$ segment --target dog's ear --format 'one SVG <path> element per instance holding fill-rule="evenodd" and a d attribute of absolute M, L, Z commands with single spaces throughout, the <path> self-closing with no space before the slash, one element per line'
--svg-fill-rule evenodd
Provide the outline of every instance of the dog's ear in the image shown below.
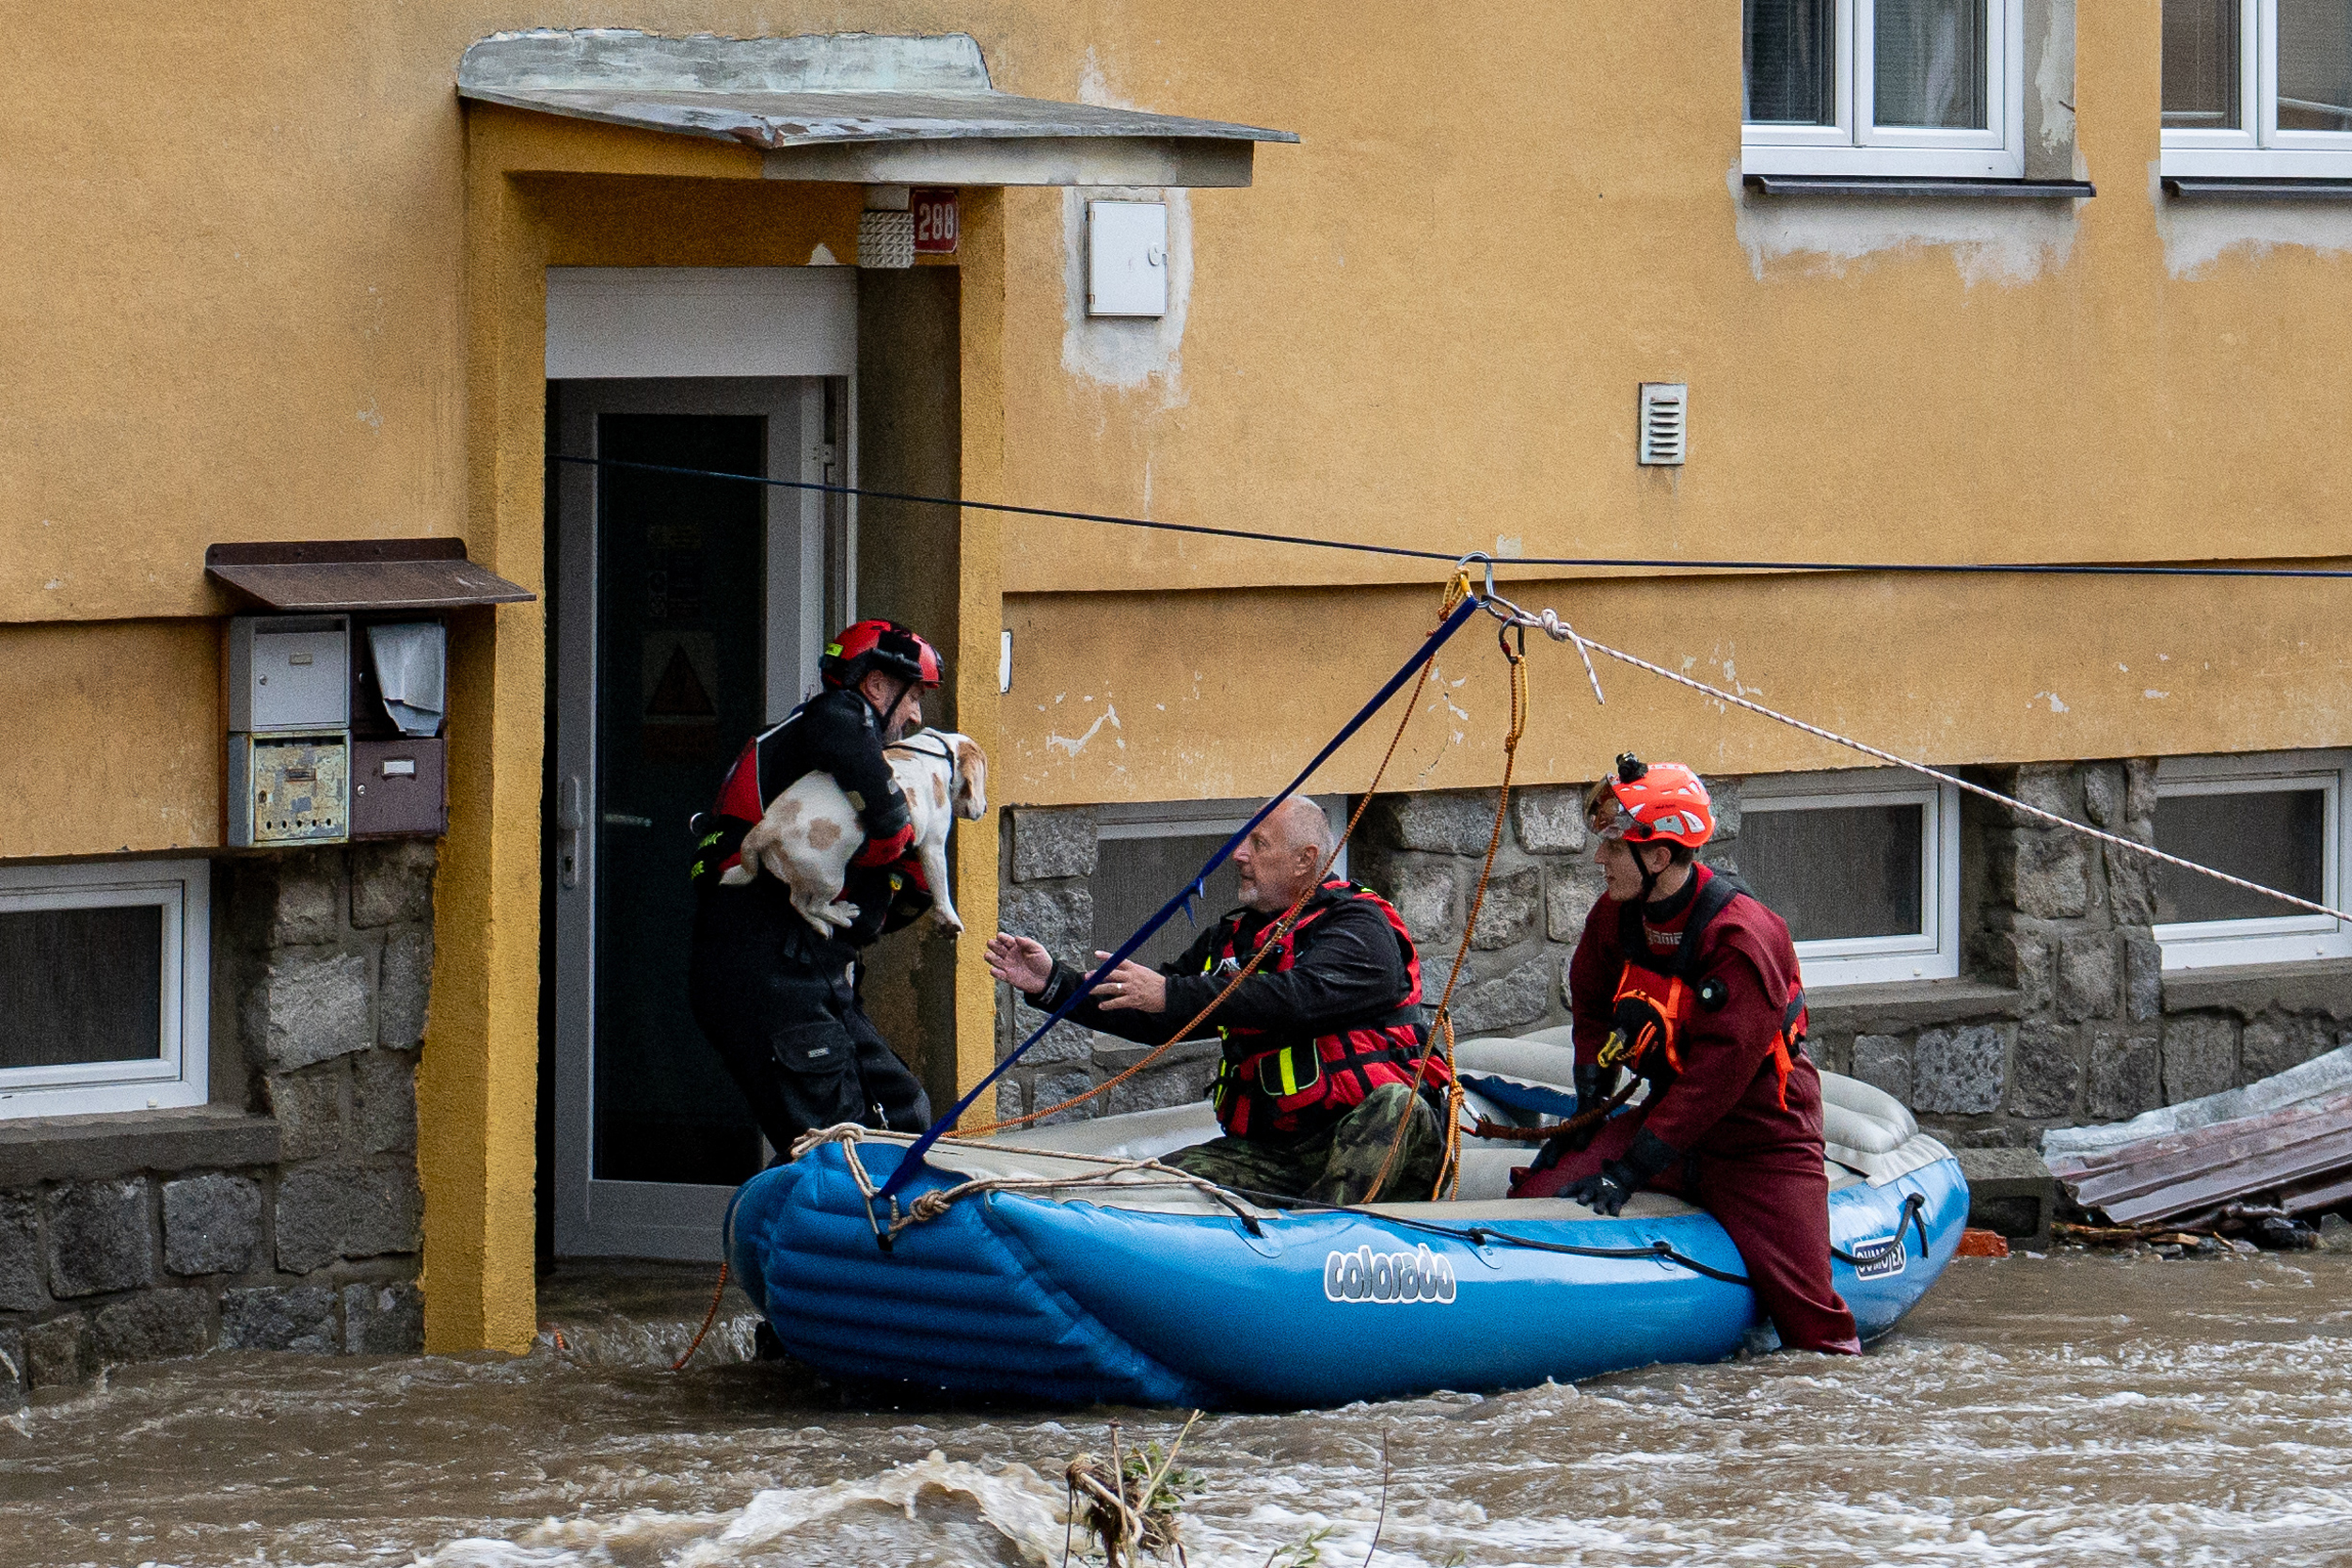
<path fill-rule="evenodd" d="M 977 745 L 966 737 L 960 736 L 953 742 L 957 758 L 958 779 L 956 807 L 959 815 L 968 820 L 976 820 L 986 812 L 986 759 Z"/>

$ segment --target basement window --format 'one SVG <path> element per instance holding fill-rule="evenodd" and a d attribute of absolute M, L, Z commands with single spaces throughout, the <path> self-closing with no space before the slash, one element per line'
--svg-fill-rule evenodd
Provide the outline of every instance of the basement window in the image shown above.
<path fill-rule="evenodd" d="M 2024 174 L 2023 0 L 1743 0 L 1743 172 L 1752 175 L 1886 176 L 1959 180 L 2019 180 Z"/>
<path fill-rule="evenodd" d="M 0 1118 L 106 1113 L 199 1105 L 206 1102 L 209 994 L 209 863 L 192 860 L 167 862 L 109 861 L 59 865 L 0 867 Z"/>
<path fill-rule="evenodd" d="M 2344 757 L 2337 753 L 2293 752 L 2264 755 L 2161 759 L 2157 781 L 2156 845 L 2165 851 L 2308 900 L 2341 908 L 2344 884 Z M 2155 872 L 2156 936 L 2168 969 L 2352 957 L 2352 936 L 2339 921 L 2159 862 Z"/>
<path fill-rule="evenodd" d="M 2235 179 L 2352 179 L 2352 0 L 2164 0 L 2163 19 L 2160 173 L 2165 177 Z"/>
<path fill-rule="evenodd" d="M 1231 835 L 1249 820 L 1263 800 L 1210 800 L 1099 807 L 1097 871 L 1091 880 L 1095 946 L 1108 952 L 1152 916 Z M 1153 967 L 1175 959 L 1209 924 L 1238 907 L 1238 873 L 1229 859 L 1208 879 L 1191 922 L 1177 914 L 1135 955 L 1136 961 Z M 1344 797 L 1317 797 L 1337 834 L 1345 828 L 1347 808 Z M 1348 861 L 1343 847 L 1330 874 L 1345 877 Z"/>
<path fill-rule="evenodd" d="M 1789 925 L 1806 985 L 1820 987 L 1955 977 L 1959 972 L 1959 792 L 1950 786 L 1883 768 L 1747 779 L 1741 787 L 1741 824 L 1734 850 L 1741 879 Z"/>

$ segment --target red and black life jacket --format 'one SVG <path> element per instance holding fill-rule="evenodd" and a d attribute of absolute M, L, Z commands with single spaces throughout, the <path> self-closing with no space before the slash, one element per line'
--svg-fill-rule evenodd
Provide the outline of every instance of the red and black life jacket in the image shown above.
<path fill-rule="evenodd" d="M 1661 964 L 1649 946 L 1639 900 L 1627 901 L 1620 909 L 1619 942 L 1624 965 L 1613 1004 L 1611 1035 L 1597 1054 L 1601 1067 L 1621 1067 L 1654 1083 L 1653 1094 L 1663 1091 L 1683 1069 L 1678 1041 L 1696 1011 L 1714 1011 L 1724 1006 L 1725 982 L 1719 976 L 1696 977 L 1701 932 L 1738 897 L 1754 895 L 1735 878 L 1713 872 L 1697 893 L 1674 956 Z M 1777 1073 L 1780 1103 L 1787 1110 L 1787 1085 L 1810 1024 L 1802 985 L 1793 975 L 1770 1055 Z"/>
<path fill-rule="evenodd" d="M 1299 939 L 1313 924 L 1345 900 L 1367 901 L 1378 910 L 1395 934 L 1408 975 L 1408 990 L 1390 1013 L 1339 1032 L 1303 1039 L 1258 1029 L 1220 1029 L 1226 1050 L 1213 1089 L 1218 1121 L 1231 1135 L 1310 1133 L 1334 1122 L 1382 1085 L 1400 1083 L 1443 1087 L 1451 1079 L 1443 1061 L 1433 1057 L 1422 1067 L 1428 1040 L 1418 956 L 1400 915 L 1384 898 L 1362 885 L 1337 879 L 1323 884 L 1257 973 L 1279 974 L 1294 967 Z M 1256 948 L 1242 946 L 1238 915 L 1225 922 L 1204 970 L 1213 976 L 1246 962 Z"/>

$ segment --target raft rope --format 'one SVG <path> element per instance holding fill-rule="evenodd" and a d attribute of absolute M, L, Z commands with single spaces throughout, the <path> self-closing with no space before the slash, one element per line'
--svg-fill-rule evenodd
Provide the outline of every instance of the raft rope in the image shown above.
<path fill-rule="evenodd" d="M 723 1260 L 717 1282 L 705 1318 L 684 1352 L 670 1367 L 672 1373 L 683 1371 L 692 1358 L 715 1322 L 729 1276 L 730 1264 Z M 558 1344 L 561 1349 L 560 1335 Z"/>
<path fill-rule="evenodd" d="M 2067 562 L 1947 563 L 1592 557 L 1510 557 L 1505 563 L 1514 567 L 1652 570 L 1710 575 L 1747 573 L 1880 573 L 1947 576 L 2026 575 L 2328 579 L 2352 578 L 2352 568 L 2250 567 Z M 887 490 L 811 481 L 797 481 L 690 467 L 550 452 L 548 462 L 746 483 L 772 487 L 961 510 L 1086 522 L 1143 530 L 1416 560 L 1454 562 L 1464 558 L 1453 552 L 1194 524 Z"/>
<path fill-rule="evenodd" d="M 1219 847 L 1193 878 L 1108 957 L 1029 1036 L 917 1137 L 908 1155 L 883 1186 L 885 1195 L 896 1194 L 922 1166 L 922 1155 L 946 1134 L 988 1088 L 1177 912 L 1185 910 L 1203 893 L 1207 877 L 1282 802 L 1302 788 L 1310 777 L 1402 689 L 1408 678 L 1424 670 L 1437 652 L 1480 608 L 1477 597 L 1467 594 L 1388 681 L 1307 764 L 1292 781 Z"/>
<path fill-rule="evenodd" d="M 1227 1209 L 1252 1237 L 1263 1236 L 1263 1225 L 1244 1198 L 1273 1210 L 1352 1214 L 1419 1233 L 1441 1236 L 1481 1247 L 1496 1243 L 1530 1250 L 1602 1259 L 1627 1260 L 1654 1258 L 1718 1281 L 1745 1286 L 1752 1281 L 1692 1258 L 1663 1239 L 1637 1247 L 1604 1247 L 1539 1240 L 1484 1225 L 1454 1226 L 1375 1211 L 1365 1204 L 1333 1204 L 1210 1180 L 1152 1159 L 1119 1159 L 1029 1149 L 1009 1151 L 1103 1165 L 1097 1172 L 1073 1177 L 983 1176 L 920 1193 L 904 1208 L 866 1170 L 855 1148 L 874 1131 L 856 1123 L 843 1123 L 803 1134 L 789 1150 L 794 1161 L 827 1144 L 841 1144 L 844 1164 L 864 1203 L 870 1225 L 885 1249 L 912 1227 L 939 1218 L 961 1198 L 993 1193 L 1044 1195 L 1090 1188 L 1183 1187 L 1199 1193 Z M 1931 1250 L 1924 1225 L 1924 1196 L 1907 1194 L 1892 1237 L 1892 1247 L 1901 1248 L 1904 1229 L 1915 1224 L 1923 1259 Z M 1830 1256 L 1853 1267 L 1880 1261 L 1888 1254 L 1883 1249 L 1860 1256 L 1833 1247 Z M 877 1202 L 888 1206 L 887 1221 L 876 1212 Z"/>
<path fill-rule="evenodd" d="M 1197 1032 L 1263 963 L 1294 927 L 1306 902 L 1327 879 L 1375 795 L 1418 707 L 1421 694 L 1436 663 L 1434 651 L 1422 666 L 1396 729 L 1368 787 L 1317 874 L 1262 938 L 1248 959 L 1216 996 L 1158 1047 L 1111 1078 L 1057 1104 L 1018 1117 L 1003 1118 L 953 1136 L 959 1143 L 1061 1113 L 1105 1093 L 1157 1062 L 1177 1045 L 1199 1037 Z M 1441 624 L 1470 593 L 1469 574 L 1458 571 L 1442 594 L 1438 616 Z"/>
<path fill-rule="evenodd" d="M 1552 609 L 1530 612 L 1493 591 L 1493 562 L 1481 555 L 1462 558 L 1461 567 L 1475 560 L 1486 562 L 1486 586 L 1478 602 L 1507 626 L 1538 629 L 1556 641 L 1574 644 L 1592 676 L 1596 697 L 1606 704 L 1590 657 L 1596 652 L 1716 700 L 1996 803 L 2024 816 L 2126 851 L 2350 924 L 2352 914 L 2325 903 L 2306 899 L 2167 852 L 2147 844 L 2081 823 L 1958 776 L 1909 759 L 1804 721 L 1578 633 Z"/>

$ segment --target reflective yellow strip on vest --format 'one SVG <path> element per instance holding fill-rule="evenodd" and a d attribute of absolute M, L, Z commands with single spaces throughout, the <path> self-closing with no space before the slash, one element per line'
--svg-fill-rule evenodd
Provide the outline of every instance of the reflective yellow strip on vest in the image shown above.
<path fill-rule="evenodd" d="M 1296 1073 L 1296 1062 L 1293 1048 L 1284 1048 L 1279 1053 L 1279 1069 L 1283 1095 L 1296 1094 L 1299 1088 Z"/>

